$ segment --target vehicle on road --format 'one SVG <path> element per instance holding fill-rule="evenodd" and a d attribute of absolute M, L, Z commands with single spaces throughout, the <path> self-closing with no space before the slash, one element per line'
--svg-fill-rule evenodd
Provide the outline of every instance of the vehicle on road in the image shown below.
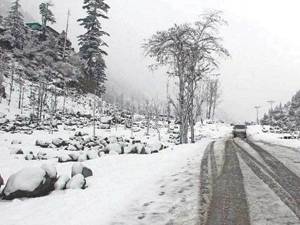
<path fill-rule="evenodd" d="M 247 129 L 246 125 L 235 125 L 233 128 L 233 137 L 247 138 Z"/>

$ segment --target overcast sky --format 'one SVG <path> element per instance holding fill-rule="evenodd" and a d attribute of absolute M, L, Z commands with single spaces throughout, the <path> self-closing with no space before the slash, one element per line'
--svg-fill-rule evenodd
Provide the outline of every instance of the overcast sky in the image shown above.
<path fill-rule="evenodd" d="M 285 103 L 300 87 L 300 1 L 296 0 L 183 0 L 106 0 L 111 7 L 109 15 L 110 19 L 104 23 L 104 27 L 112 36 L 107 40 L 110 46 L 107 59 L 109 78 L 129 88 L 136 87 L 136 90 L 156 97 L 164 92 L 165 85 L 162 72 L 151 73 L 147 67 L 149 61 L 144 59 L 141 45 L 144 39 L 149 37 L 157 30 L 166 29 L 175 23 L 192 22 L 197 19 L 199 14 L 208 9 L 216 9 L 224 11 L 224 16 L 229 25 L 222 30 L 224 41 L 231 54 L 231 58 L 224 61 L 221 66 L 222 82 L 222 103 L 220 107 L 222 114 L 235 121 L 254 120 L 255 116 L 254 105 L 262 105 L 262 111 L 266 111 L 268 106 L 266 101 L 271 99 L 276 101 Z M 74 44 L 77 36 L 83 31 L 75 20 L 85 14 L 81 8 L 83 0 L 51 0 L 55 5 L 54 10 L 57 20 L 55 28 L 61 31 L 65 25 L 67 9 L 71 9 L 71 17 L 70 36 Z M 37 5 L 40 0 L 21 0 L 24 9 L 39 20 Z"/>

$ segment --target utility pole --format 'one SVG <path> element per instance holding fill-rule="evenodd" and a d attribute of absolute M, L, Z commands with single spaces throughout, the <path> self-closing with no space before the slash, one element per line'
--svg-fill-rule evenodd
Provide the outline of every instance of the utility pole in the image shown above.
<path fill-rule="evenodd" d="M 273 114 L 272 116 L 273 112 L 273 104 L 276 102 L 272 100 L 268 100 L 270 101 L 266 101 L 270 104 L 270 125 L 273 125 Z"/>
<path fill-rule="evenodd" d="M 255 106 L 254 108 L 256 109 L 256 113 L 257 125 L 261 124 L 259 122 L 259 109 L 262 107 L 260 106 Z"/>
<path fill-rule="evenodd" d="M 67 41 L 68 34 L 69 24 L 70 10 L 68 10 L 67 17 L 67 21 L 65 35 L 64 40 L 63 55 L 63 62 L 65 59 L 65 53 L 66 49 Z"/>

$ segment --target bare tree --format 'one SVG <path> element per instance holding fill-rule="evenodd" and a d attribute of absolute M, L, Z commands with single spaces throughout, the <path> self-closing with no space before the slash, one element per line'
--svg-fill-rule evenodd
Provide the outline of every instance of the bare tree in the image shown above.
<path fill-rule="evenodd" d="M 160 66 L 168 66 L 171 74 L 178 78 L 178 101 L 177 105 L 173 100 L 172 104 L 175 108 L 180 124 L 180 143 L 188 143 L 188 129 L 190 124 L 192 136 L 192 142 L 194 142 L 194 126 L 195 122 L 193 113 L 195 105 L 194 102 L 195 96 L 195 92 L 198 83 L 203 77 L 217 68 L 219 64 L 217 58 L 221 56 L 228 56 L 229 54 L 222 44 L 222 40 L 219 34 L 218 29 L 220 26 L 225 24 L 220 12 L 211 12 L 213 13 L 203 14 L 200 20 L 191 25 L 187 24 L 179 25 L 175 25 L 166 31 L 161 31 L 152 36 L 143 46 L 147 55 L 155 59 L 156 64 L 152 65 L 154 69 Z"/>

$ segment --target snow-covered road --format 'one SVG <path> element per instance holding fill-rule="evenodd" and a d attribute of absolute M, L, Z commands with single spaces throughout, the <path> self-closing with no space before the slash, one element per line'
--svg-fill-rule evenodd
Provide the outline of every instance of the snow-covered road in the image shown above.
<path fill-rule="evenodd" d="M 246 139 L 237 138 L 233 139 L 230 138 L 221 144 L 217 142 L 211 144 L 209 148 L 205 151 L 201 166 L 202 170 L 201 174 L 200 183 L 202 182 L 200 193 L 200 221 L 202 225 L 218 225 L 229 224 L 233 225 L 240 224 L 258 225 L 269 224 L 300 224 L 300 173 L 296 158 L 300 158 L 300 154 L 296 149 L 286 148 L 281 146 L 264 144 Z"/>

